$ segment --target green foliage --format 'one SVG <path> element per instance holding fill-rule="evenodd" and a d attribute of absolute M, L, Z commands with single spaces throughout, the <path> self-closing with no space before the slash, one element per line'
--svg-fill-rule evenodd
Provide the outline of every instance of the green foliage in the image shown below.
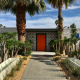
<path fill-rule="evenodd" d="M 73 57 L 77 55 L 78 52 L 76 51 L 72 51 L 72 55 Z"/>
<path fill-rule="evenodd" d="M 60 0 L 48 0 L 46 1 L 54 7 L 57 7 L 58 9 L 59 5 L 58 5 Z M 70 5 L 74 2 L 76 2 L 76 0 L 63 0 L 63 4 L 65 5 L 65 9 L 67 9 L 69 5 Z"/>
<path fill-rule="evenodd" d="M 67 69 L 69 69 L 74 76 L 78 76 L 78 70 L 80 70 L 80 68 L 76 68 L 72 67 L 72 66 L 68 61 L 66 58 L 64 61 L 63 59 L 63 62 Z"/>
<path fill-rule="evenodd" d="M 58 44 L 59 42 L 58 38 L 57 40 L 56 38 L 54 41 L 55 44 Z"/>
<path fill-rule="evenodd" d="M 58 51 L 60 50 L 55 50 L 56 53 L 60 52 Z"/>
<path fill-rule="evenodd" d="M 23 0 L 24 3 L 25 3 L 26 12 L 28 12 L 30 14 L 30 16 L 33 16 L 34 14 L 36 14 L 36 13 L 39 14 L 39 12 L 44 12 L 46 8 L 45 3 L 43 2 L 43 0 Z M 5 13 L 10 10 L 11 13 L 13 13 L 14 15 L 16 15 L 16 7 L 18 2 L 19 3 L 21 0 L 7 0 L 7 2 L 5 1 L 5 3 L 3 2 L 3 0 L 0 1 L 0 3 L 2 3 L 2 4 L 0 4 L 0 10 L 5 12 Z M 4 4 L 3 3 L 4 3 Z M 3 5 L 2 4 L 3 4 Z M 4 5 L 4 6 L 3 6 Z"/>
<path fill-rule="evenodd" d="M 54 44 L 54 40 L 51 40 L 49 43 L 50 46 L 52 47 Z"/>
<path fill-rule="evenodd" d="M 78 76 L 77 69 L 73 68 L 72 73 L 74 76 Z"/>
<path fill-rule="evenodd" d="M 7 78 L 7 76 L 2 80 L 9 80 L 9 78 Z"/>
<path fill-rule="evenodd" d="M 61 36 L 62 34 L 62 32 L 60 31 L 58 31 L 58 36 Z"/>
<path fill-rule="evenodd" d="M 76 34 L 77 36 L 77 32 L 76 25 L 74 23 L 70 26 L 71 30 L 71 37 L 72 39 L 75 38 Z"/>
<path fill-rule="evenodd" d="M 58 19 L 57 21 L 56 19 L 55 24 L 58 25 L 59 23 Z"/>
<path fill-rule="evenodd" d="M 25 51 L 27 52 L 23 52 L 23 53 L 25 56 L 29 56 L 30 55 L 32 51 L 30 50 Z"/>
<path fill-rule="evenodd" d="M 14 67 L 11 71 L 10 76 L 12 77 L 14 74 Z"/>
<path fill-rule="evenodd" d="M 61 58 L 59 57 L 57 57 L 56 56 L 55 61 L 57 61 Z"/>
<path fill-rule="evenodd" d="M 58 56 L 62 55 L 59 53 L 59 50 L 55 50 L 56 55 Z"/>
<path fill-rule="evenodd" d="M 17 69 L 17 71 L 20 70 L 22 62 L 23 62 L 23 59 L 20 58 L 20 60 L 18 64 L 17 65 L 16 71 Z"/>
<path fill-rule="evenodd" d="M 27 60 L 27 57 L 25 56 L 21 59 Z"/>

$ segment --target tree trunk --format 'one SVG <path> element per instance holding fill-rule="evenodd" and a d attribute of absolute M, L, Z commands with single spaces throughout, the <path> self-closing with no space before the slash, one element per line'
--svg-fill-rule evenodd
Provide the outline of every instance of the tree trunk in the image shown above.
<path fill-rule="evenodd" d="M 15 56 L 17 56 L 19 49 L 17 49 L 16 52 Z"/>
<path fill-rule="evenodd" d="M 3 56 L 4 52 L 3 54 L 4 49 L 2 43 L 1 45 L 1 59 L 3 63 L 4 59 L 4 54 Z"/>
<path fill-rule="evenodd" d="M 25 53 L 26 52 L 26 48 L 24 48 Z"/>
<path fill-rule="evenodd" d="M 59 3 L 59 10 L 57 11 L 59 11 L 58 15 L 59 25 L 59 31 L 62 32 L 63 30 L 63 23 L 62 12 L 63 0 L 60 0 Z M 63 44 L 64 43 L 60 42 L 60 53 L 63 54 Z M 62 39 L 62 33 L 60 36 L 60 39 Z"/>
<path fill-rule="evenodd" d="M 2 61 L 5 61 L 5 41 L 3 45 L 4 47 L 3 56 L 4 60 Z"/>
<path fill-rule="evenodd" d="M 8 59 L 8 54 L 9 50 L 7 48 L 6 54 L 5 52 L 6 60 Z"/>
<path fill-rule="evenodd" d="M 65 45 L 63 48 L 63 55 L 65 55 Z"/>
<path fill-rule="evenodd" d="M 75 45 L 75 52 L 76 50 L 76 43 Z"/>
<path fill-rule="evenodd" d="M 18 34 L 18 40 L 23 42 L 24 44 L 26 32 L 25 30 L 26 24 L 25 14 L 26 16 L 25 12 L 26 14 L 26 6 L 24 2 L 17 2 L 16 11 L 16 20 L 17 18 L 16 22 L 17 26 L 16 24 L 17 28 Z"/>
<path fill-rule="evenodd" d="M 74 47 L 74 46 L 73 42 L 72 45 L 72 51 Z"/>
<path fill-rule="evenodd" d="M 69 41 L 68 43 L 68 58 L 69 56 Z"/>
<path fill-rule="evenodd" d="M 11 57 L 13 57 L 14 51 L 14 47 L 12 50 Z"/>
<path fill-rule="evenodd" d="M 59 44 L 58 49 L 60 53 L 60 37 L 58 35 L 59 40 Z"/>
<path fill-rule="evenodd" d="M 71 53 L 72 49 L 70 46 L 70 50 L 69 57 L 71 57 Z"/>

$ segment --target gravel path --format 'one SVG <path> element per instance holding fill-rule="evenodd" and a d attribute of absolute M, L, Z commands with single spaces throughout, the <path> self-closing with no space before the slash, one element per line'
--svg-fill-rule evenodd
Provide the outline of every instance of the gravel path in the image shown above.
<path fill-rule="evenodd" d="M 36 55 L 32 56 L 23 74 L 21 78 L 21 80 L 66 80 L 66 78 L 60 70 L 58 66 L 52 58 L 52 57 L 48 55 L 49 56 L 40 55 L 34 56 Z"/>

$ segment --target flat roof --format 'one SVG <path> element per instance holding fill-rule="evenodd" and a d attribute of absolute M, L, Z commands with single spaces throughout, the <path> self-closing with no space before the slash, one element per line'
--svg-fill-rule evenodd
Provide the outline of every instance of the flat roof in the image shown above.
<path fill-rule="evenodd" d="M 26 29 L 26 32 L 49 32 L 58 31 L 58 29 Z"/>

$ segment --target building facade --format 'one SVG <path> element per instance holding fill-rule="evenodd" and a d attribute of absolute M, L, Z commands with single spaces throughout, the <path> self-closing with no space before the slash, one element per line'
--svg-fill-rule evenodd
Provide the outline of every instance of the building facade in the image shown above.
<path fill-rule="evenodd" d="M 51 40 L 58 39 L 58 30 L 56 29 L 26 29 L 27 35 L 26 33 L 25 39 L 27 40 L 31 40 L 33 43 L 32 50 L 35 51 L 50 51 L 50 48 L 49 43 Z M 3 31 L 14 32 L 17 32 L 17 29 L 15 28 L 0 28 L 0 34 L 2 30 Z M 63 39 L 65 35 L 67 38 L 70 38 L 71 32 L 70 34 L 70 29 L 64 29 L 63 32 Z M 80 29 L 77 29 L 77 33 L 79 33 L 80 35 Z M 18 41 L 18 36 L 16 38 Z"/>

